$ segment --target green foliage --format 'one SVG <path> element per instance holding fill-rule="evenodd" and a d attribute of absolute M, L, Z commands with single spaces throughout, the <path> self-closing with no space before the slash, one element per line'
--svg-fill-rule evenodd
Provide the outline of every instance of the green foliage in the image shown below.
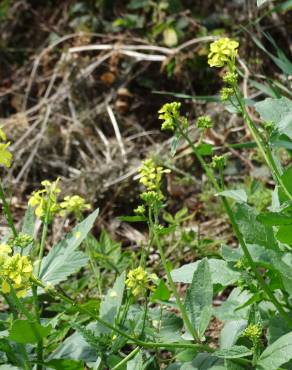
<path fill-rule="evenodd" d="M 190 316 L 191 322 L 197 331 L 200 338 L 202 338 L 206 329 L 207 329 L 209 323 L 212 315 L 212 311 L 213 288 L 212 284 L 210 268 L 207 259 L 203 259 L 199 264 L 193 275 L 192 281 L 187 291 L 186 296 L 185 305 L 188 312 Z"/>
<path fill-rule="evenodd" d="M 27 320 L 15 320 L 12 325 L 9 331 L 9 336 L 8 338 L 15 342 L 24 344 L 29 343 L 33 344 L 38 342 L 41 339 L 47 337 L 50 333 L 52 328 L 50 325 L 45 327 L 40 325 L 36 322 L 31 322 Z"/>
<path fill-rule="evenodd" d="M 99 213 L 97 209 L 83 219 L 82 212 L 88 212 L 90 205 L 78 195 L 66 196 L 61 204 L 58 200 L 59 182 L 42 181 L 45 188 L 33 193 L 30 202 L 37 210 L 28 205 L 20 229 L 15 221 L 1 184 L 0 196 L 9 231 L 2 241 L 0 251 L 0 293 L 2 298 L 0 320 L 0 369 L 58 369 L 77 370 L 85 368 L 95 370 L 111 369 L 140 370 L 165 368 L 171 370 L 266 370 L 289 369 L 292 365 L 292 168 L 292 103 L 288 86 L 291 62 L 272 37 L 263 33 L 261 39 L 250 33 L 255 44 L 278 68 L 279 81 L 259 73 L 256 62 L 246 69 L 247 58 L 236 40 L 226 37 L 212 39 L 209 54 L 206 46 L 196 46 L 196 59 L 187 48 L 222 32 L 215 29 L 210 34 L 208 26 L 196 28 L 200 19 L 183 12 L 183 2 L 179 0 L 164 1 L 132 0 L 125 3 L 122 11 L 111 1 L 72 2 L 69 7 L 69 27 L 75 31 L 95 32 L 102 25 L 121 36 L 123 31 L 145 33 L 146 43 L 135 37 L 144 53 L 163 53 L 170 56 L 165 62 L 167 73 L 172 78 L 182 66 L 184 58 L 193 63 L 202 58 L 204 79 L 211 83 L 212 79 L 222 78 L 213 88 L 220 87 L 226 110 L 238 116 L 234 121 L 248 130 L 248 143 L 237 126 L 230 135 L 221 136 L 216 130 L 227 118 L 218 109 L 219 96 L 191 96 L 175 93 L 177 99 L 192 98 L 214 104 L 212 114 L 194 117 L 193 112 L 184 115 L 182 102 L 167 102 L 159 111 L 162 129 L 170 132 L 169 156 L 144 159 L 138 173 L 144 192 L 136 199 L 142 201 L 132 214 L 119 217 L 118 222 L 132 223 L 130 230 L 121 228 L 122 241 L 115 240 L 103 227 L 105 218 L 94 228 Z M 194 180 L 190 195 L 182 205 L 179 197 L 168 199 L 167 190 L 173 191 L 171 169 L 182 176 L 178 193 L 185 193 L 184 185 Z M 54 222 L 59 223 L 60 215 L 67 218 L 65 225 L 70 231 L 51 247 L 51 233 Z M 184 31 L 191 22 L 195 29 L 195 40 L 176 48 L 185 37 Z M 3 147 L 0 156 L 4 167 L 9 167 L 14 154 Z M 0 18 L 5 20 L 10 12 L 11 2 L 2 0 L 0 4 Z M 292 3 L 287 1 L 270 8 L 266 14 L 288 10 Z M 128 68 L 129 64 L 115 55 L 117 67 Z M 100 6 L 101 12 L 109 10 L 109 18 L 94 17 Z M 210 66 L 224 69 L 219 72 L 206 72 L 207 58 Z M 242 157 L 251 173 L 240 171 Z M 184 160 L 191 175 L 178 168 Z M 268 6 L 269 0 L 257 0 L 258 7 Z M 241 78 L 245 72 L 244 78 L 245 94 L 241 92 Z M 0 128 L 0 138 L 6 142 L 6 134 Z M 156 41 L 167 47 L 150 46 Z M 138 55 L 130 47 L 128 55 Z M 260 118 L 254 119 L 253 106 Z M 132 235 L 130 242 L 125 238 L 131 231 Z M 240 175 L 233 182 L 232 174 Z M 195 112 L 202 115 L 201 106 Z"/>
<path fill-rule="evenodd" d="M 91 229 L 99 212 L 97 209 L 89 216 L 72 230 L 72 232 L 64 239 L 52 248 L 46 257 L 42 261 L 40 273 L 40 277 L 44 283 L 48 283 L 55 285 L 64 280 L 70 275 L 80 270 L 80 268 L 86 265 L 88 261 L 87 256 L 82 252 L 76 250 L 82 243 Z"/>

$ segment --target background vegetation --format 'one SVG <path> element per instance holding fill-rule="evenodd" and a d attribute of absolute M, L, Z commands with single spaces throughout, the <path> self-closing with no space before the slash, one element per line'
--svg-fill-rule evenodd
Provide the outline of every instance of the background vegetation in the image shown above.
<path fill-rule="evenodd" d="M 3 215 L 1 222 L 2 245 L 13 236 L 13 228 L 33 237 L 29 250 L 39 282 L 34 281 L 36 291 L 24 298 L 8 297 L 0 299 L 0 368 L 111 369 L 268 369 L 289 368 L 289 354 L 281 361 L 265 359 L 267 349 L 283 335 L 291 335 L 290 252 L 292 241 L 291 216 L 291 97 L 291 49 L 292 1 L 234 0 L 226 1 L 148 0 L 112 1 L 0 0 L 0 108 L 1 126 L 6 133 L 13 159 L 11 166 L 1 173 L 7 204 L 2 193 Z M 280 173 L 278 177 L 258 145 L 244 113 L 233 99 L 222 104 L 220 96 L 225 69 L 210 68 L 208 61 L 210 43 L 226 35 L 240 43 L 236 62 L 242 106 L 265 140 L 264 152 L 273 151 Z M 199 150 L 209 167 L 213 156 L 226 155 L 224 186 L 235 193 L 226 195 L 246 243 L 272 249 L 286 265 L 271 263 L 277 258 L 255 247 L 251 257 L 256 263 L 255 270 L 242 256 L 239 239 L 221 201 L 216 188 L 195 153 L 193 144 L 204 144 Z M 53 219 L 35 217 L 32 208 L 27 206 L 31 193 L 40 188 L 43 180 L 55 181 L 58 177 L 61 199 L 76 193 L 87 201 L 77 212 L 67 212 L 65 217 L 50 214 L 50 201 L 45 214 Z M 194 342 L 175 294 L 183 297 L 194 294 L 193 300 L 209 300 L 200 296 L 200 291 L 211 291 L 212 316 Z M 162 204 L 154 204 L 151 214 L 135 214 L 133 210 L 141 204 L 140 194 L 145 191 L 144 183 L 139 182 L 141 161 L 152 157 L 154 168 L 163 167 L 158 187 L 164 196 Z M 189 129 L 180 133 L 163 131 L 157 113 L 164 103 L 181 102 L 179 117 L 188 120 Z M 142 265 L 150 277 L 141 279 L 147 290 L 132 295 L 127 274 Z M 280 303 L 277 308 L 257 279 L 257 270 Z M 214 125 L 204 130 L 199 130 L 195 123 L 201 115 L 210 117 Z M 190 308 L 187 297 L 183 304 L 196 316 L 202 307 Z M 288 353 L 292 344 L 288 339 L 278 347 Z M 172 270 L 175 290 L 167 275 Z M 275 186 L 280 193 L 276 209 Z M 215 168 L 215 177 L 220 182 L 220 171 Z M 37 267 L 38 257 L 43 257 L 42 267 Z M 35 307 L 35 317 L 26 316 Z M 46 191 L 50 200 L 51 192 L 50 184 Z M 113 327 L 102 327 L 102 320 Z M 114 329 L 127 333 L 129 339 Z M 19 246 L 13 243 L 16 254 Z"/>

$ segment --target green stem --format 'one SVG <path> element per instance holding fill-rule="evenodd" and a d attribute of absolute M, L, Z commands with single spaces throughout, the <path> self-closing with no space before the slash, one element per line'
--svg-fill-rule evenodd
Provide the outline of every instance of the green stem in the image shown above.
<path fill-rule="evenodd" d="M 48 290 L 47 288 L 47 293 L 56 298 L 56 297 L 70 304 L 80 313 L 85 314 L 97 321 L 102 325 L 129 340 L 129 344 L 134 344 L 140 347 L 147 348 L 191 348 L 196 349 L 207 352 L 213 352 L 215 350 L 206 345 L 189 343 L 185 342 L 170 343 L 160 342 L 146 342 L 133 337 L 122 330 L 110 324 L 102 319 L 91 311 L 73 301 L 72 299 L 60 293 L 55 290 Z M 38 280 L 33 280 L 34 283 L 40 287 L 46 289 L 45 284 L 43 284 Z"/>
<path fill-rule="evenodd" d="M 140 349 L 140 347 L 137 347 L 132 351 L 122 360 L 116 365 L 111 369 L 113 370 L 115 370 L 119 369 L 135 356 L 139 351 Z"/>
<path fill-rule="evenodd" d="M 44 251 L 46 239 L 48 232 L 48 227 L 47 216 L 46 218 L 43 225 L 41 240 L 39 252 L 38 259 L 38 263 L 37 276 L 41 275 L 40 274 L 41 267 L 43 254 L 44 254 Z"/>
<path fill-rule="evenodd" d="M 40 314 L 38 297 L 37 292 L 37 288 L 34 284 L 32 287 L 33 299 L 35 312 L 35 316 L 38 323 L 40 324 Z M 40 365 L 43 363 L 43 341 L 42 339 L 38 341 L 37 346 L 37 370 L 42 370 L 44 366 Z"/>
<path fill-rule="evenodd" d="M 275 162 L 273 155 L 269 146 L 262 137 L 255 124 L 249 115 L 247 111 L 241 95 L 236 85 L 233 89 L 236 98 L 239 104 L 243 118 L 247 125 L 257 145 L 260 150 L 262 155 L 269 167 L 275 180 L 280 186 L 285 193 L 288 199 L 292 200 L 292 194 L 288 190 L 282 179 L 281 175 Z"/>
<path fill-rule="evenodd" d="M 185 308 L 181 301 L 181 299 L 171 275 L 167 262 L 162 245 L 161 244 L 160 239 L 155 230 L 154 226 L 152 224 L 151 228 L 153 228 L 152 230 L 159 252 L 161 259 L 162 264 L 167 276 L 168 282 L 175 297 L 176 303 L 179 309 L 182 316 L 182 318 L 186 328 L 191 334 L 196 342 L 200 342 L 200 339 L 198 334 L 196 330 L 191 323 L 188 316 Z"/>
<path fill-rule="evenodd" d="M 144 306 L 144 310 L 142 326 L 141 332 L 139 337 L 142 338 L 143 338 L 145 328 L 146 324 L 147 315 L 148 311 L 148 292 L 146 292 Z"/>
<path fill-rule="evenodd" d="M 288 324 L 292 327 L 292 320 L 282 306 L 278 301 L 260 273 L 259 273 L 241 233 L 235 218 L 234 214 L 230 205 L 227 199 L 223 197 L 221 197 L 222 202 L 228 216 L 235 234 L 241 246 L 245 256 L 248 262 L 250 267 L 262 288 L 281 315 L 282 315 Z M 189 144 L 193 152 L 199 161 L 206 173 L 209 179 L 217 191 L 219 192 L 222 190 L 219 185 L 215 177 L 211 168 L 207 164 L 204 160 L 202 156 L 198 153 L 194 145 L 186 133 L 180 129 L 179 130 L 181 134 Z"/>
<path fill-rule="evenodd" d="M 5 195 L 4 190 L 2 186 L 2 184 L 0 181 L 0 199 L 2 200 L 4 213 L 7 220 L 8 224 L 12 231 L 14 237 L 17 237 L 18 234 L 14 225 L 14 223 L 10 208 L 10 206 L 7 201 Z"/>

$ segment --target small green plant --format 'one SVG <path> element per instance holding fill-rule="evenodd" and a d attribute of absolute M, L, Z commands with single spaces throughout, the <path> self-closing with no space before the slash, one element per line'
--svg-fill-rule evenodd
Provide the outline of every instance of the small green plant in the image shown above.
<path fill-rule="evenodd" d="M 236 248 L 222 243 L 219 253 L 210 254 L 202 251 L 208 241 L 199 240 L 193 230 L 186 231 L 182 226 L 191 216 L 184 207 L 173 216 L 166 211 L 167 199 L 163 178 L 171 172 L 151 158 L 143 161 L 139 171 L 139 181 L 142 188 L 139 205 L 130 216 L 120 217 L 125 222 L 144 222 L 148 229 L 148 240 L 132 252 L 126 251 L 104 231 L 97 240 L 91 232 L 98 214 L 98 209 L 84 218 L 82 213 L 90 211 L 90 206 L 80 195 L 62 196 L 61 181 L 43 181 L 40 189 L 33 192 L 20 231 L 14 224 L 9 202 L 0 183 L 0 196 L 10 232 L 0 242 L 0 293 L 7 308 L 0 318 L 0 368 L 37 369 L 159 369 L 236 369 L 274 370 L 291 368 L 292 352 L 292 268 L 291 257 L 292 235 L 292 167 L 283 165 L 275 141 L 292 142 L 290 123 L 292 102 L 287 98 L 267 99 L 254 105 L 265 125 L 259 125 L 251 118 L 239 86 L 239 72 L 236 59 L 239 43 L 227 37 L 210 44 L 209 65 L 216 68 L 225 68 L 222 102 L 233 105 L 246 124 L 275 182 L 271 204 L 262 206 L 242 188 L 227 188 L 225 174 L 228 163 L 228 153 L 213 155 L 214 149 L 205 139 L 214 122 L 209 116 L 199 116 L 194 127 L 199 131 L 199 139 L 195 143 L 189 134 L 193 123 L 180 113 L 181 104 L 177 102 L 167 103 L 159 111 L 162 128 L 173 133 L 170 157 L 175 157 L 179 141 L 183 141 L 188 145 L 213 189 L 213 193 L 220 201 L 233 231 Z M 47 249 L 51 226 L 54 219 L 71 216 L 79 223 L 55 245 Z M 185 243 L 205 257 L 174 269 L 170 258 Z M 0 165 L 9 168 L 13 158 L 4 132 L 0 129 Z M 208 328 L 214 318 L 223 322 L 218 349 L 214 346 L 208 335 Z M 220 293 L 227 298 L 219 307 L 213 307 L 213 299 Z M 36 217 L 41 225 L 40 235 L 34 235 Z M 151 259 L 154 251 L 158 257 L 154 273 Z"/>

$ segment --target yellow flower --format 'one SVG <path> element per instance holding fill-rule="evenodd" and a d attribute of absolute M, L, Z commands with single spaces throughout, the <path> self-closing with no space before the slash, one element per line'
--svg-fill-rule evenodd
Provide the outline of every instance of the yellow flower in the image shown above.
<path fill-rule="evenodd" d="M 3 165 L 8 168 L 11 166 L 12 156 L 12 155 L 7 149 L 10 144 L 10 142 L 6 143 L 0 143 L 0 164 Z"/>
<path fill-rule="evenodd" d="M 4 263 L 0 267 L 0 277 L 2 280 L 1 288 L 3 293 L 6 294 L 10 292 L 10 286 L 11 284 L 16 291 L 16 295 L 19 297 L 24 297 L 30 287 L 30 279 L 32 276 L 33 269 L 32 264 L 28 256 L 22 256 L 18 253 L 11 257 L 7 256 Z"/>
<path fill-rule="evenodd" d="M 249 324 L 247 328 L 244 330 L 243 335 L 251 339 L 251 340 L 255 340 L 261 337 L 262 329 L 261 325 L 257 324 Z"/>
<path fill-rule="evenodd" d="M 63 217 L 64 216 L 66 212 L 71 213 L 75 213 L 76 215 L 80 215 L 83 211 L 88 210 L 91 208 L 90 204 L 85 203 L 85 199 L 77 195 L 72 195 L 74 196 L 66 196 L 63 201 L 59 204 L 62 209 L 60 213 Z"/>
<path fill-rule="evenodd" d="M 60 209 L 58 202 L 58 195 L 61 191 L 58 185 L 59 179 L 55 180 L 57 181 L 51 182 L 47 180 L 42 181 L 43 189 L 38 190 L 33 192 L 29 200 L 28 204 L 35 208 L 35 214 L 40 218 L 44 218 L 48 212 L 49 216 L 49 221 Z"/>
<path fill-rule="evenodd" d="M 163 120 L 162 127 L 161 125 L 161 130 L 167 130 L 174 131 L 178 122 L 180 117 L 180 113 L 181 103 L 177 102 L 173 102 L 171 103 L 167 103 L 163 105 L 159 111 L 158 110 L 159 115 L 158 119 Z"/>
<path fill-rule="evenodd" d="M 208 56 L 208 64 L 212 67 L 222 67 L 235 61 L 235 56 L 237 55 L 239 44 L 237 41 L 229 39 L 230 38 L 222 38 L 210 44 L 210 52 Z"/>
<path fill-rule="evenodd" d="M 159 190 L 162 178 L 162 174 L 164 173 L 168 173 L 171 171 L 167 169 L 164 169 L 160 166 L 156 166 L 155 162 L 151 159 L 147 159 L 142 162 L 142 165 L 139 170 L 140 176 L 140 183 L 141 183 L 146 187 L 148 191 L 157 190 Z"/>
<path fill-rule="evenodd" d="M 155 288 L 154 284 L 158 279 L 156 275 L 154 274 L 150 274 L 150 275 L 140 266 L 137 268 L 129 271 L 127 275 L 126 283 L 127 287 L 131 290 L 132 294 L 137 297 L 137 296 L 145 294 L 145 293 L 148 289 L 150 290 L 154 290 Z"/>

